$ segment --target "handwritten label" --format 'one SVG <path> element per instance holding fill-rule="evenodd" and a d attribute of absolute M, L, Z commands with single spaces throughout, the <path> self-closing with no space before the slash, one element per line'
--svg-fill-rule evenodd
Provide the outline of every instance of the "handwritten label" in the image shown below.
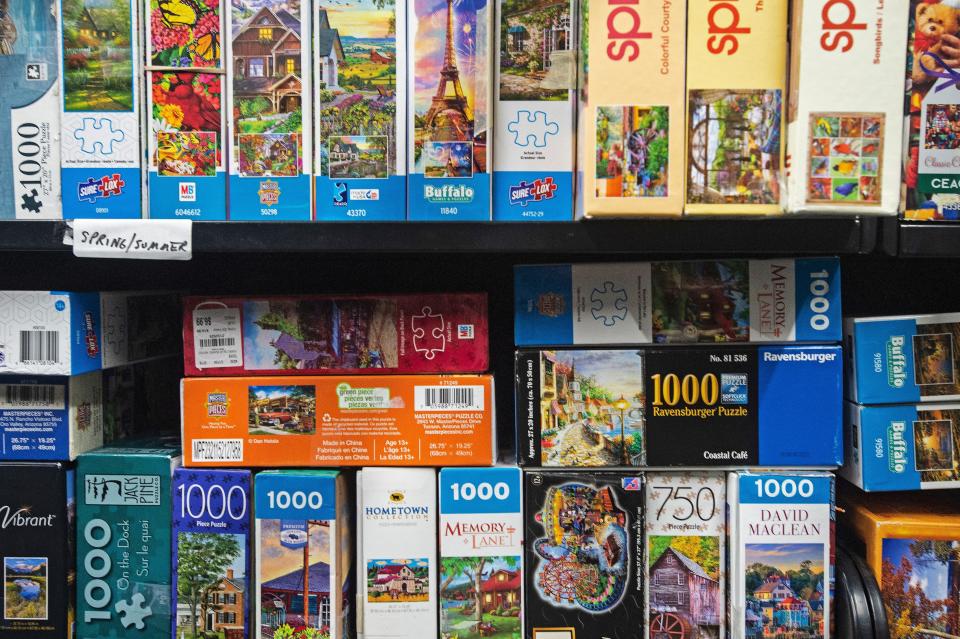
<path fill-rule="evenodd" d="M 78 257 L 165 260 L 192 260 L 192 220 L 126 220 L 78 219 L 73 222 L 72 246 L 74 255 Z M 65 237 L 65 244 L 70 241 Z"/>

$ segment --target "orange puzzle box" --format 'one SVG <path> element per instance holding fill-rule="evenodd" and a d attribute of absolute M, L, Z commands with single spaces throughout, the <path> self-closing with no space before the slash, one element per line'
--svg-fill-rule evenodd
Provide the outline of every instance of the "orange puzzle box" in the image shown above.
<path fill-rule="evenodd" d="M 182 433 L 185 466 L 308 467 L 345 466 L 465 466 L 492 465 L 495 459 L 493 378 L 489 375 L 369 375 L 361 376 L 186 378 L 181 385 Z"/>

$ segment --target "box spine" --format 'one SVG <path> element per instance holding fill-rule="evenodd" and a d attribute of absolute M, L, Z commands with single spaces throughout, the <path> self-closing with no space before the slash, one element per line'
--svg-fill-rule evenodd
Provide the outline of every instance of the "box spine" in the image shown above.
<path fill-rule="evenodd" d="M 539 467 L 542 463 L 541 437 L 543 428 L 541 410 L 542 398 L 541 361 L 540 352 L 518 351 L 515 356 L 515 378 L 516 430 L 515 434 L 517 462 L 521 467 Z"/>
<path fill-rule="evenodd" d="M 60 0 L 60 33 L 63 68 L 61 90 L 61 167 L 63 218 L 141 218 L 142 164 L 140 124 L 141 55 L 140 1 L 118 2 L 113 15 L 103 17 L 108 24 L 97 25 L 83 4 Z"/>

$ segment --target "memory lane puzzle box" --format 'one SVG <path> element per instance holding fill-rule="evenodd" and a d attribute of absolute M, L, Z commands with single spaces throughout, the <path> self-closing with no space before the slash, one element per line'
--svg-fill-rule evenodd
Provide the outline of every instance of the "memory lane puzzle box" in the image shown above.
<path fill-rule="evenodd" d="M 263 374 L 282 375 L 447 372 L 485 372 L 488 367 L 488 326 L 486 293 L 361 296 L 233 297 L 187 297 L 184 301 L 183 334 L 186 376 Z"/>
<path fill-rule="evenodd" d="M 60 72 L 58 23 L 59 17 L 55 0 L 15 1 L 4 5 L 2 42 L 3 54 L 0 58 L 0 76 L 4 81 L 4 90 L 0 98 L 0 145 L 5 150 L 0 156 L 0 218 L 40 220 L 62 218 L 60 185 L 60 107 L 58 95 Z"/>
<path fill-rule="evenodd" d="M 787 57 L 787 23 L 788 3 L 783 1 L 721 2 L 714 0 L 690 0 L 688 5 L 687 94 L 687 167 L 685 211 L 690 214 L 781 214 L 781 189 L 783 185 L 784 147 L 782 136 L 785 120 Z"/>
<path fill-rule="evenodd" d="M 252 513 L 251 472 L 246 470 L 190 469 L 178 468 L 173 475 L 173 572 L 172 637 L 192 637 L 205 630 L 220 633 L 238 639 L 259 639 L 251 630 L 249 611 L 252 607 L 250 571 L 252 542 L 251 526 Z"/>
<path fill-rule="evenodd" d="M 0 561 L 2 565 L 4 587 L 0 594 L 0 604 L 3 612 L 0 618 L 0 634 L 6 639 L 61 639 L 72 636 L 75 611 L 75 554 L 76 546 L 74 480 L 74 471 L 59 463 L 34 463 L 0 462 Z"/>
<path fill-rule="evenodd" d="M 620 3 L 603 0 L 586 0 L 580 4 L 588 14 L 583 16 L 582 75 L 579 81 L 580 102 L 578 192 L 578 214 L 592 216 L 669 214 L 678 215 L 683 211 L 685 115 L 684 83 L 685 69 L 686 2 L 642 2 Z"/>
<path fill-rule="evenodd" d="M 463 466 L 490 465 L 495 461 L 493 377 L 477 375 L 370 375 L 365 376 L 190 378 L 182 380 L 182 428 L 186 466 L 233 466 L 260 467 L 317 466 Z"/>
<path fill-rule="evenodd" d="M 407 86 L 406 2 L 402 0 L 364 0 L 345 5 L 337 0 L 317 0 L 313 5 L 314 33 L 313 51 L 317 101 L 314 110 L 316 145 L 316 220 L 364 221 L 404 220 L 406 216 Z"/>
<path fill-rule="evenodd" d="M 142 52 L 140 14 L 141 3 L 136 1 L 107 3 L 97 0 L 58 1 L 60 9 L 60 33 L 62 60 L 61 133 L 60 138 L 63 217 L 67 219 L 80 218 L 141 218 L 142 166 L 140 96 L 142 85 Z"/>
<path fill-rule="evenodd" d="M 498 18 L 495 33 L 497 67 L 495 71 L 495 144 L 493 184 L 493 219 L 500 221 L 561 221 L 573 219 L 573 210 L 576 136 L 577 24 L 578 3 L 567 0 L 532 1 L 528 0 L 497 0 Z"/>
<path fill-rule="evenodd" d="M 639 347 L 615 349 L 521 350 L 516 355 L 518 460 L 520 465 L 536 467 L 627 466 L 835 466 L 842 463 L 842 356 L 840 346 L 785 346 L 727 345 L 714 347 L 698 346 Z"/>
<path fill-rule="evenodd" d="M 960 400 L 960 313 L 864 318 L 846 318 L 844 322 L 848 380 L 847 389 L 850 400 L 861 404 L 880 404 L 930 402 L 948 402 Z"/>
<path fill-rule="evenodd" d="M 174 438 L 150 438 L 130 441 L 86 453 L 78 458 L 77 467 L 78 608 L 77 613 L 77 639 L 99 639 L 124 636 L 135 631 L 138 637 L 144 639 L 169 639 L 175 610 L 171 603 L 172 565 L 171 554 L 172 474 L 180 464 L 181 444 Z"/>
<path fill-rule="evenodd" d="M 229 110 L 230 151 L 229 172 L 229 218 L 235 220 L 311 220 L 313 216 L 313 174 L 311 46 L 311 3 L 280 0 L 231 0 L 229 26 L 224 35 L 227 66 L 227 103 Z"/>
<path fill-rule="evenodd" d="M 580 471 L 544 473 L 524 471 L 525 574 L 524 639 L 627 639 L 643 636 L 644 575 L 644 477 L 640 474 Z"/>
<path fill-rule="evenodd" d="M 902 136 L 903 93 L 899 82 L 892 81 L 904 66 L 908 15 L 901 3 L 885 3 L 872 0 L 803 0 L 793 4 L 791 79 L 788 114 L 788 169 L 785 201 L 788 212 L 871 213 L 894 215 L 899 209 Z"/>
<path fill-rule="evenodd" d="M 475 0 L 471 2 L 412 0 L 408 5 L 408 40 L 410 52 L 408 84 L 410 110 L 408 114 L 408 220 L 482 221 L 491 219 L 492 86 L 491 67 L 494 61 L 493 28 L 494 0 Z"/>
<path fill-rule="evenodd" d="M 547 345 L 552 346 L 617 344 L 817 341 L 838 342 L 841 338 L 840 262 L 835 258 L 785 259 L 765 260 L 714 260 L 638 263 L 529 265 L 515 266 L 515 343 L 519 346 Z"/>
<path fill-rule="evenodd" d="M 226 220 L 226 126 L 223 95 L 224 69 L 220 35 L 224 33 L 224 2 L 168 2 L 164 0 L 149 0 L 146 4 L 147 59 L 146 90 L 149 127 L 146 136 L 148 166 L 147 181 L 149 212 L 150 218 L 182 218 L 200 220 Z"/>

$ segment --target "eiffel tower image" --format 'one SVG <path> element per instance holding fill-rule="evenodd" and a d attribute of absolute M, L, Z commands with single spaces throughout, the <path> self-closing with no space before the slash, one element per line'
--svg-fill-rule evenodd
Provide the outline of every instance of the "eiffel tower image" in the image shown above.
<path fill-rule="evenodd" d="M 444 136 L 439 139 L 468 139 L 472 138 L 473 122 L 473 114 L 465 96 L 460 82 L 454 49 L 454 20 L 452 4 L 454 0 L 447 0 L 447 22 L 444 60 L 436 93 L 432 99 L 431 105 L 425 116 L 426 128 L 433 130 L 440 128 L 459 130 L 464 135 Z M 467 131 L 462 131 L 463 127 L 447 120 L 461 120 Z"/>

